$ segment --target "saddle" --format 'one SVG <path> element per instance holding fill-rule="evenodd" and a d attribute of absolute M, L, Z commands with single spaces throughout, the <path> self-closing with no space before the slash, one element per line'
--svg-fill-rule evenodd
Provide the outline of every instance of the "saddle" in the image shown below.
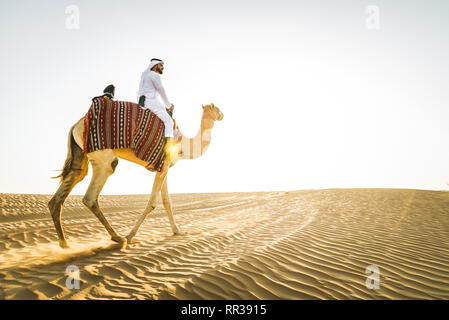
<path fill-rule="evenodd" d="M 155 171 L 161 171 L 164 160 L 166 156 L 164 152 L 165 141 L 164 136 L 164 131 L 165 127 L 163 121 L 147 108 L 142 108 L 137 104 L 125 101 L 116 101 L 100 97 L 93 100 L 91 106 L 84 119 L 84 146 L 83 150 L 86 154 L 97 150 L 110 149 L 131 148 L 137 158 L 147 162 L 154 167 Z M 182 134 L 174 120 L 174 140 L 179 143 L 182 138 Z"/>

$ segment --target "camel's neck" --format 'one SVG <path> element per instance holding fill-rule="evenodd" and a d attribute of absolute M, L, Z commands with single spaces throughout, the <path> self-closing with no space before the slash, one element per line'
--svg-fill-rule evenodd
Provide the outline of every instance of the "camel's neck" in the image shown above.
<path fill-rule="evenodd" d="M 184 136 L 181 141 L 182 156 L 181 159 L 194 159 L 199 157 L 204 154 L 208 147 L 210 143 L 212 130 L 214 125 L 214 121 L 211 117 L 207 112 L 203 112 L 201 122 L 201 126 L 198 132 L 194 138 L 188 138 Z"/>

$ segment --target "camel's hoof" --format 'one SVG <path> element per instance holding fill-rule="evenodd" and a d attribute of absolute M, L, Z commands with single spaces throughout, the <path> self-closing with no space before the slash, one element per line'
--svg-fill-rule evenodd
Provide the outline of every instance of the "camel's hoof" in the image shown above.
<path fill-rule="evenodd" d="M 127 236 L 126 237 L 128 245 L 129 244 L 135 243 L 135 241 L 133 241 L 134 236 L 129 235 Z"/>
<path fill-rule="evenodd" d="M 127 240 L 128 239 L 123 237 L 117 236 L 115 237 L 111 237 L 111 240 L 118 243 L 121 247 L 121 248 L 125 248 L 126 247 L 128 242 Z"/>
<path fill-rule="evenodd" d="M 59 246 L 64 249 L 66 249 L 70 248 L 66 240 L 59 240 Z"/>

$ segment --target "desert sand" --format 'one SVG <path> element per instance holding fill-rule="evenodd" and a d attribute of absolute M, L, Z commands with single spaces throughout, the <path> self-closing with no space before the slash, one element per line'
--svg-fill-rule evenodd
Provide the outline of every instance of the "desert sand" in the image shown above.
<path fill-rule="evenodd" d="M 187 235 L 173 236 L 161 202 L 145 222 L 130 247 L 121 250 L 110 240 L 106 231 L 97 219 L 81 202 L 82 196 L 69 196 L 63 210 L 63 224 L 71 249 L 59 249 L 55 229 L 46 205 L 51 195 L 0 194 L 0 299 L 449 299 L 449 192 L 399 189 L 330 189 L 282 192 L 175 194 L 171 196 L 177 224 Z M 100 205 L 114 228 L 123 236 L 127 234 L 146 205 L 149 195 L 128 195 L 124 196 L 100 196 Z M 66 288 L 66 268 L 70 265 L 78 266 L 80 273 L 80 289 Z M 364 272 L 369 265 L 378 266 L 380 273 L 379 289 L 368 289 L 365 284 L 368 275 Z"/>

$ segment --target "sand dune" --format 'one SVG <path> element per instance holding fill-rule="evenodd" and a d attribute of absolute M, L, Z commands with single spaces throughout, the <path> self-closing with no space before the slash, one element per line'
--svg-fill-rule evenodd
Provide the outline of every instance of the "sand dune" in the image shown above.
<path fill-rule="evenodd" d="M 375 189 L 333 189 L 283 192 L 198 194 L 174 194 L 172 198 L 177 223 L 187 235 L 174 237 L 161 204 L 146 221 L 129 248 L 121 250 L 109 239 L 107 233 L 100 223 L 81 203 L 81 196 L 69 196 L 63 211 L 63 223 L 71 248 L 66 250 L 59 248 L 54 227 L 46 207 L 50 196 L 40 195 L 0 194 L 0 299 L 449 299 L 449 193 L 419 190 Z M 99 200 L 107 218 L 120 234 L 126 235 L 146 205 L 148 195 L 131 195 L 127 196 L 102 196 Z M 380 289 L 368 290 L 365 285 L 365 268 L 370 265 L 376 265 L 380 271 Z M 81 281 L 80 289 L 67 289 L 66 284 L 66 267 L 73 264 L 79 268 Z"/>

